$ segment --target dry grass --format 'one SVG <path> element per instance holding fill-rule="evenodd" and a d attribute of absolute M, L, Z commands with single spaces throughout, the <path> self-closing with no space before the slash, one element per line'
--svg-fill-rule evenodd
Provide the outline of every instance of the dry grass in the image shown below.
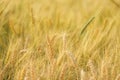
<path fill-rule="evenodd" d="M 119 28 L 120 22 L 120 1 L 118 0 L 60 0 L 0 0 L 0 80 L 120 80 L 120 40 L 120 26 Z"/>

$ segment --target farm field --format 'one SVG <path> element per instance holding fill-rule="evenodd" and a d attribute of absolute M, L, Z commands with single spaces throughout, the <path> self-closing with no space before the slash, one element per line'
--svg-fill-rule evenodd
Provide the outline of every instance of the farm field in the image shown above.
<path fill-rule="evenodd" d="M 120 0 L 0 0 L 0 80 L 120 80 Z"/>

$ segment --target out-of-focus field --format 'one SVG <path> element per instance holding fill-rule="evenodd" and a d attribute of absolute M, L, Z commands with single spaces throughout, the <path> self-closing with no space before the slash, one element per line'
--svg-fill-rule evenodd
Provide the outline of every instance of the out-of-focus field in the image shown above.
<path fill-rule="evenodd" d="M 120 0 L 0 0 L 0 80 L 120 80 L 120 22 Z"/>

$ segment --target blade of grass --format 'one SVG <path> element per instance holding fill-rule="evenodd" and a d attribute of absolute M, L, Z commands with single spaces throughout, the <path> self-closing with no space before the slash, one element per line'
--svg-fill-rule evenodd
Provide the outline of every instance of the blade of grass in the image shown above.
<path fill-rule="evenodd" d="M 83 27 L 83 29 L 82 29 L 80 34 L 82 35 L 89 25 L 95 18 L 97 16 L 100 14 L 103 8 L 102 6 L 95 14 L 95 15 L 90 18 Z"/>
<path fill-rule="evenodd" d="M 87 23 L 86 23 L 81 31 L 81 35 L 82 35 L 88 26 L 95 18 L 95 16 L 94 16 L 90 18 Z"/>

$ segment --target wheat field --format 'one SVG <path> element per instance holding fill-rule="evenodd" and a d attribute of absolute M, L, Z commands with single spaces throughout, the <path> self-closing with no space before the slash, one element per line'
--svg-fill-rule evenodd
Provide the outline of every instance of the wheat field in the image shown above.
<path fill-rule="evenodd" d="M 120 22 L 120 0 L 0 0 L 0 80 L 120 80 Z"/>

